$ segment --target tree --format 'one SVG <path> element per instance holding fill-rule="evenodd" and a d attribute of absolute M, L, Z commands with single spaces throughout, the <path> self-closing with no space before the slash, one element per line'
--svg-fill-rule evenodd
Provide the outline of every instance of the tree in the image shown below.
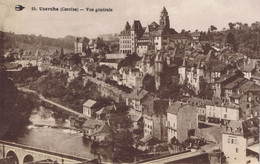
<path fill-rule="evenodd" d="M 122 161 L 128 161 L 132 159 L 129 159 L 131 156 L 132 158 L 135 153 L 135 151 L 132 145 L 133 145 L 134 141 L 132 134 L 129 130 L 120 130 L 122 131 L 118 131 L 116 134 L 115 133 L 113 138 L 114 144 L 114 148 L 117 160 Z"/>
<path fill-rule="evenodd" d="M 121 63 L 122 66 L 133 66 L 134 67 L 137 61 L 141 60 L 141 56 L 140 58 L 136 53 L 131 54 L 127 55 L 127 56 Z"/>
<path fill-rule="evenodd" d="M 199 95 L 199 97 L 208 99 L 212 99 L 214 93 L 213 92 L 210 88 L 209 84 L 208 84 L 204 78 L 200 78 L 200 91 L 198 95 Z"/>
<path fill-rule="evenodd" d="M 231 30 L 234 29 L 234 28 L 236 24 L 235 24 L 231 22 L 227 25 L 229 25 L 229 29 Z"/>
<path fill-rule="evenodd" d="M 238 49 L 236 40 L 232 32 L 231 32 L 227 35 L 226 39 L 226 43 L 230 44 L 235 52 L 237 52 Z"/>
<path fill-rule="evenodd" d="M 0 122 L 3 123 L 7 124 L 11 127 L 9 127 L 8 137 L 14 137 L 18 135 L 20 131 L 21 130 L 27 125 L 29 124 L 29 119 L 32 109 L 36 107 L 36 103 L 35 97 L 33 94 L 29 94 L 18 91 L 13 82 L 11 79 L 9 79 L 5 71 L 4 70 L 0 70 Z"/>
<path fill-rule="evenodd" d="M 148 74 L 146 74 L 143 79 L 142 83 L 144 87 L 144 89 L 150 92 L 155 92 L 156 91 L 155 84 L 155 80 L 154 76 L 152 76 Z"/>
<path fill-rule="evenodd" d="M 81 56 L 80 58 L 79 54 L 73 54 L 71 58 L 72 63 L 77 65 L 78 64 L 82 63 L 81 62 Z"/>
<path fill-rule="evenodd" d="M 64 55 L 64 52 L 63 47 L 61 49 L 60 57 L 61 59 Z"/>
<path fill-rule="evenodd" d="M 217 30 L 217 28 L 215 26 L 211 25 L 210 27 L 210 31 L 213 32 Z"/>

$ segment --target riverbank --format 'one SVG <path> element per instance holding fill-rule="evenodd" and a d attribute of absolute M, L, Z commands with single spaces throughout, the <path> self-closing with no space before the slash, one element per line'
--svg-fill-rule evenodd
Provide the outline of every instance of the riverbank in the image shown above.
<path fill-rule="evenodd" d="M 69 127 L 57 125 L 53 125 L 39 124 L 32 124 L 27 127 L 28 129 L 41 128 L 49 128 L 56 129 L 69 130 L 72 132 L 70 133 L 81 134 L 82 134 L 83 137 L 84 132 L 83 134 L 83 130 L 72 127 Z"/>
<path fill-rule="evenodd" d="M 30 89 L 25 87 L 18 87 L 19 90 L 26 92 L 34 93 L 34 94 L 38 95 L 39 99 L 50 104 L 55 106 L 63 110 L 72 114 L 72 116 L 74 116 L 77 115 L 75 116 L 86 117 L 83 114 L 78 112 L 74 110 L 64 106 L 53 101 L 46 98 L 42 95 L 33 90 Z"/>
<path fill-rule="evenodd" d="M 0 139 L 2 139 L 8 131 L 10 127 L 11 126 L 7 123 L 0 120 Z"/>

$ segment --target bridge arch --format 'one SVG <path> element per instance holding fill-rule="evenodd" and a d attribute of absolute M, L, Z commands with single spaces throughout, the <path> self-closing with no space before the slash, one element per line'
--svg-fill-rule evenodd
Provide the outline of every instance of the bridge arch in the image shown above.
<path fill-rule="evenodd" d="M 31 162 L 35 161 L 34 160 L 34 157 L 31 155 L 30 154 L 26 155 L 23 159 L 23 163 L 25 164 Z"/>
<path fill-rule="evenodd" d="M 8 159 L 8 157 L 13 159 L 14 160 L 14 164 L 19 164 L 19 160 L 15 152 L 11 150 L 7 152 L 6 156 Z"/>

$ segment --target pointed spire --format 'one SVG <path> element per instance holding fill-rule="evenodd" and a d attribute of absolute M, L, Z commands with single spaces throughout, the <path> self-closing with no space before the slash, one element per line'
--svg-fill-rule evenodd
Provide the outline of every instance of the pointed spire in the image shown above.
<path fill-rule="evenodd" d="M 143 60 L 143 62 L 147 60 L 147 55 L 143 55 L 142 62 Z"/>
<path fill-rule="evenodd" d="M 162 12 L 161 10 L 162 15 L 163 14 L 168 14 L 167 10 L 166 9 L 164 5 Z"/>
<path fill-rule="evenodd" d="M 212 61 L 212 59 L 214 55 L 213 56 L 213 52 L 214 51 L 210 50 L 207 55 L 206 58 L 206 60 L 204 61 L 209 62 L 211 59 Z"/>
<path fill-rule="evenodd" d="M 145 32 L 143 33 L 149 33 L 149 26 L 147 25 L 146 29 L 145 27 Z"/>
<path fill-rule="evenodd" d="M 162 62 L 162 55 L 158 53 L 156 56 L 155 61 L 156 62 Z"/>
<path fill-rule="evenodd" d="M 37 49 L 35 53 L 36 58 L 40 53 L 39 54 L 39 49 Z"/>
<path fill-rule="evenodd" d="M 200 69 L 201 67 L 201 59 L 200 57 L 198 64 L 197 65 L 197 69 Z"/>
<path fill-rule="evenodd" d="M 125 26 L 125 30 L 129 30 L 131 27 L 128 21 L 127 21 Z"/>

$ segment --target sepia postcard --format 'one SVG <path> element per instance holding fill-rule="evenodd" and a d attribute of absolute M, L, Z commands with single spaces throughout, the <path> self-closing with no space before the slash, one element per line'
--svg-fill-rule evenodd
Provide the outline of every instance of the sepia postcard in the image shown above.
<path fill-rule="evenodd" d="M 103 163 L 198 164 L 259 164 L 260 64 L 260 0 L 94 0 L 0 0 L 0 164 L 99 164 Z"/>

